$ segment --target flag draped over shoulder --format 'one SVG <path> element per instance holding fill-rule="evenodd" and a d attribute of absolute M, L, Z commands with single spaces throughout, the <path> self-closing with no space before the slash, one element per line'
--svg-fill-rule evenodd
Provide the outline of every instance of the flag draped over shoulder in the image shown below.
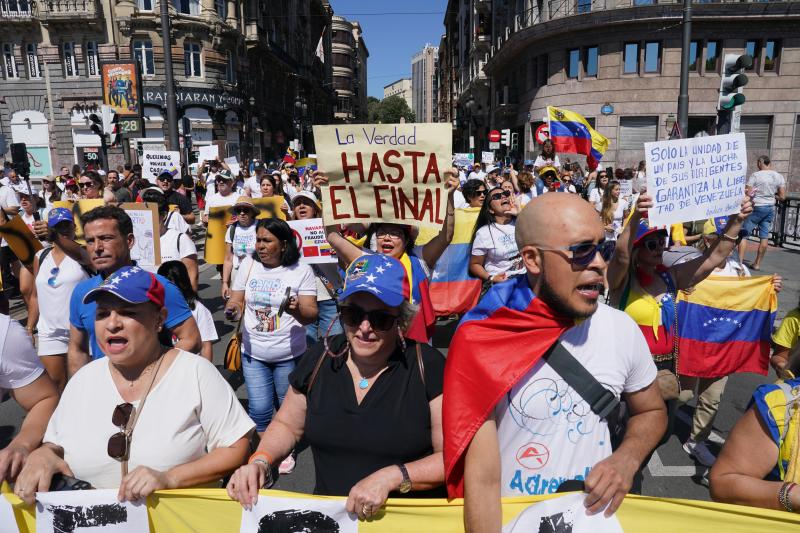
<path fill-rule="evenodd" d="M 549 135 L 554 144 L 554 151 L 581 154 L 586 156 L 588 166 L 593 169 L 597 167 L 599 162 L 609 145 L 609 140 L 594 129 L 582 115 L 565 109 L 548 106 Z"/>
<path fill-rule="evenodd" d="M 437 262 L 431 275 L 430 292 L 434 310 L 437 316 L 446 316 L 465 313 L 476 305 L 481 291 L 481 281 L 469 275 L 468 269 L 471 250 L 471 241 L 474 228 L 480 208 L 468 208 L 455 209 L 455 227 L 453 239 Z"/>
<path fill-rule="evenodd" d="M 746 277 L 711 276 L 697 285 L 694 291 L 688 294 L 681 292 L 678 299 L 679 373 L 683 375 L 708 378 L 719 377 L 741 372 L 751 372 L 767 375 L 770 349 L 770 337 L 777 310 L 777 296 L 772 284 L 772 276 Z"/>
<path fill-rule="evenodd" d="M 532 292 L 526 276 L 519 276 L 509 281 L 494 285 L 476 307 L 465 315 L 452 340 L 445 368 L 443 406 L 444 455 L 447 490 L 450 498 L 463 497 L 464 455 L 469 444 L 477 431 L 503 396 L 527 373 L 564 331 L 574 324 L 573 319 L 556 315 L 553 310 Z"/>

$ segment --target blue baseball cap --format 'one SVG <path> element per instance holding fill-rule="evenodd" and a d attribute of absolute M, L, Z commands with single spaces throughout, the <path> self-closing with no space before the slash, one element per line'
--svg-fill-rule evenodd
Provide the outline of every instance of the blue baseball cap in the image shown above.
<path fill-rule="evenodd" d="M 666 227 L 651 226 L 648 218 L 641 218 L 636 229 L 636 232 L 634 240 L 634 247 L 641 246 L 647 236 L 661 232 L 666 237 L 668 233 Z"/>
<path fill-rule="evenodd" d="M 710 234 L 722 235 L 727 226 L 728 220 L 728 216 L 718 216 L 720 217 L 710 218 L 704 223 L 703 230 L 703 235 L 712 235 Z M 739 236 L 747 236 L 747 231 L 742 228 L 739 232 Z"/>
<path fill-rule="evenodd" d="M 109 293 L 131 304 L 138 304 L 151 302 L 162 308 L 165 302 L 165 289 L 155 275 L 137 266 L 127 266 L 116 271 L 99 286 L 86 294 L 83 299 L 84 305 L 93 302 L 103 293 Z"/>
<path fill-rule="evenodd" d="M 72 213 L 69 209 L 60 207 L 49 210 L 47 223 L 49 228 L 53 228 L 59 223 L 64 221 L 68 221 L 74 223 L 74 217 Z"/>
<path fill-rule="evenodd" d="M 340 296 L 341 302 L 354 294 L 363 292 L 371 294 L 390 307 L 399 307 L 410 295 L 410 287 L 405 268 L 398 260 L 384 254 L 365 254 L 353 261 L 346 270 L 344 282 L 344 288 Z"/>

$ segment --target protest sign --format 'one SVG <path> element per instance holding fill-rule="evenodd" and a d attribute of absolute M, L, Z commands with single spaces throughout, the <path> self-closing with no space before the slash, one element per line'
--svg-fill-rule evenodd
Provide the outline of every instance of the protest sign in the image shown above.
<path fill-rule="evenodd" d="M 486 151 L 482 152 L 481 157 L 482 163 L 487 164 L 493 164 L 494 162 L 494 152 L 490 151 L 491 152 L 484 152 Z"/>
<path fill-rule="evenodd" d="M 277 218 L 282 220 L 286 220 L 286 213 L 281 209 L 285 202 L 284 196 L 277 196 L 254 198 L 250 200 L 260 211 L 259 215 L 255 218 L 259 219 L 272 218 Z"/>
<path fill-rule="evenodd" d="M 135 260 L 140 267 L 152 267 L 160 265 L 161 261 L 160 252 L 160 230 L 157 207 L 155 203 L 124 203 L 120 206 L 132 218 L 135 239 L 134 244 L 130 251 L 131 259 Z"/>
<path fill-rule="evenodd" d="M 0 226 L 0 236 L 6 240 L 9 246 L 14 253 L 24 265 L 28 265 L 32 264 L 35 254 L 43 247 L 41 243 L 34 235 L 31 230 L 18 214 L 8 222 Z"/>
<path fill-rule="evenodd" d="M 633 193 L 633 180 L 624 179 L 620 180 L 619 179 L 620 195 L 618 195 L 622 198 L 630 198 Z"/>
<path fill-rule="evenodd" d="M 335 253 L 330 245 L 327 241 L 325 233 L 325 227 L 321 218 L 298 220 L 289 221 L 288 224 L 291 227 L 301 254 L 301 261 L 308 264 L 329 263 L 337 263 L 337 258 Z"/>
<path fill-rule="evenodd" d="M 62 533 L 66 531 L 75 531 L 90 530 L 99 533 L 138 533 L 149 530 L 146 500 L 135 502 L 118 502 L 118 489 L 106 489 L 102 490 L 86 490 L 43 492 L 37 493 L 36 532 L 42 533 Z"/>
<path fill-rule="evenodd" d="M 744 194 L 747 165 L 745 139 L 744 133 L 731 134 L 645 143 L 645 153 L 648 193 L 655 203 L 649 211 L 650 224 L 657 226 L 700 220 L 737 213 Z"/>
<path fill-rule="evenodd" d="M 229 210 L 230 206 L 221 206 L 219 207 L 211 207 L 209 211 L 206 235 L 205 252 L 205 260 L 207 263 L 220 265 L 224 263 L 225 251 L 226 246 L 225 239 L 225 235 L 228 230 L 229 225 L 234 221 L 233 217 Z"/>
<path fill-rule="evenodd" d="M 199 160 L 208 162 L 214 160 L 218 159 L 219 153 L 219 149 L 217 145 L 209 145 L 199 146 Z"/>
<path fill-rule="evenodd" d="M 241 170 L 240 164 L 235 156 L 227 158 L 225 158 L 224 161 L 228 166 L 231 172 L 234 177 L 238 176 Z"/>
<path fill-rule="evenodd" d="M 344 500 L 328 500 L 303 498 L 260 497 L 251 510 L 242 510 L 240 533 L 256 533 L 278 531 L 299 531 L 357 533 L 359 529 L 358 522 L 355 515 L 351 515 L 347 512 Z"/>
<path fill-rule="evenodd" d="M 417 226 L 442 226 L 446 216 L 447 196 L 444 171 L 450 167 L 452 134 L 451 125 L 442 123 L 418 124 L 400 124 L 313 126 L 319 168 L 327 173 L 329 184 L 323 188 L 323 217 L 328 224 L 365 223 L 382 221 L 411 224 Z"/>
<path fill-rule="evenodd" d="M 624 533 L 616 514 L 606 518 L 603 513 L 591 515 L 587 513 L 584 501 L 586 497 L 583 493 L 566 495 L 530 505 L 510 522 L 503 527 L 502 533 L 525 533 L 537 531 L 560 532 Z"/>
<path fill-rule="evenodd" d="M 474 154 L 470 153 L 455 153 L 454 156 L 454 165 L 460 167 L 470 166 L 471 168 L 474 164 Z"/>
<path fill-rule="evenodd" d="M 85 213 L 96 207 L 106 205 L 102 199 L 84 199 L 77 202 L 69 201 L 59 201 L 53 202 L 53 207 L 63 207 L 68 209 L 72 212 L 75 224 L 76 224 L 76 241 L 81 244 L 85 244 L 83 229 L 81 220 L 80 218 L 81 214 Z"/>
<path fill-rule="evenodd" d="M 156 183 L 157 176 L 164 172 L 168 172 L 174 176 L 180 176 L 180 153 L 177 151 L 144 151 L 142 157 L 142 176 L 152 183 Z"/>

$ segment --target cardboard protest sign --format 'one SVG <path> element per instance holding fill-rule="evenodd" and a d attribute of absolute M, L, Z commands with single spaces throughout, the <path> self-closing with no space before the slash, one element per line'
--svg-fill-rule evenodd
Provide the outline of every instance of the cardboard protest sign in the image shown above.
<path fill-rule="evenodd" d="M 156 183 L 157 176 L 164 172 L 168 172 L 174 176 L 180 176 L 180 152 L 176 151 L 144 151 L 142 157 L 142 176 L 152 183 Z"/>
<path fill-rule="evenodd" d="M 238 176 L 241 170 L 240 164 L 235 156 L 233 157 L 225 158 L 224 161 L 228 166 L 233 176 Z"/>
<path fill-rule="evenodd" d="M 0 226 L 0 236 L 5 239 L 11 249 L 23 264 L 28 265 L 32 264 L 36 253 L 43 248 L 41 242 L 36 238 L 31 230 L 18 214 L 8 222 Z"/>
<path fill-rule="evenodd" d="M 199 146 L 199 160 L 208 162 L 217 159 L 219 155 L 219 147 L 213 144 L 211 145 Z"/>
<path fill-rule="evenodd" d="M 620 193 L 620 197 L 625 198 L 630 198 L 633 193 L 633 180 L 623 179 L 619 181 Z"/>
<path fill-rule="evenodd" d="M 652 225 L 668 225 L 687 221 L 700 220 L 737 213 L 744 194 L 747 165 L 745 138 L 743 133 L 645 143 L 645 153 L 648 194 L 654 199 L 654 205 L 649 211 L 649 218 Z"/>
<path fill-rule="evenodd" d="M 483 151 L 481 155 L 482 155 L 481 159 L 483 164 L 493 164 L 494 162 L 494 152 L 487 152 Z"/>
<path fill-rule="evenodd" d="M 76 226 L 76 241 L 81 244 L 85 244 L 83 229 L 80 217 L 82 213 L 86 213 L 92 209 L 105 205 L 104 201 L 101 199 L 84 199 L 77 202 L 69 201 L 59 201 L 53 202 L 53 207 L 63 207 L 68 209 L 72 212 Z"/>
<path fill-rule="evenodd" d="M 324 222 L 320 217 L 315 219 L 299 220 L 288 221 L 289 227 L 291 227 L 301 254 L 301 261 L 308 264 L 327 263 L 336 263 L 338 259 L 326 238 Z"/>
<path fill-rule="evenodd" d="M 208 224 L 206 233 L 205 254 L 205 262 L 219 265 L 224 263 L 225 251 L 226 246 L 225 237 L 228 227 L 234 220 L 229 210 L 231 206 L 210 207 L 208 218 Z"/>
<path fill-rule="evenodd" d="M 153 267 L 161 264 L 160 247 L 160 227 L 159 223 L 157 205 L 153 203 L 124 203 L 120 206 L 132 218 L 135 239 L 133 247 L 130 252 L 131 258 L 136 261 L 139 266 L 146 267 Z"/>
<path fill-rule="evenodd" d="M 452 154 L 452 127 L 448 124 L 397 124 L 313 126 L 319 168 L 326 173 L 329 181 L 322 194 L 323 214 L 326 224 L 366 223 L 383 221 L 410 224 L 421 227 L 442 225 L 446 216 L 447 194 L 444 184 L 446 180 L 444 173 L 450 166 Z"/>
<path fill-rule="evenodd" d="M 470 153 L 454 153 L 453 165 L 460 167 L 468 166 L 472 167 L 474 164 L 474 154 Z"/>
<path fill-rule="evenodd" d="M 256 219 L 277 218 L 282 220 L 286 220 L 286 214 L 281 209 L 285 201 L 284 196 L 272 196 L 270 197 L 252 198 L 251 201 L 260 211 L 260 212 Z"/>

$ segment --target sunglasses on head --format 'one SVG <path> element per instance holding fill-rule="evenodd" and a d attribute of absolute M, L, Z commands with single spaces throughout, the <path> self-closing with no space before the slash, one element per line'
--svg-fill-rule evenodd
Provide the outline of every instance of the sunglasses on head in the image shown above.
<path fill-rule="evenodd" d="M 359 327 L 362 323 L 365 316 L 373 329 L 379 331 L 387 331 L 392 328 L 398 318 L 398 316 L 383 310 L 375 310 L 367 311 L 358 306 L 352 305 L 345 305 L 340 307 L 340 316 L 343 323 L 349 327 Z"/>
<path fill-rule="evenodd" d="M 510 192 L 506 190 L 503 190 L 505 191 L 495 193 L 490 196 L 491 200 L 494 201 L 509 197 L 512 196 Z"/>
<path fill-rule="evenodd" d="M 110 457 L 119 461 L 124 461 L 129 459 L 130 445 L 130 435 L 127 430 L 128 424 L 134 411 L 134 406 L 128 402 L 115 406 L 112 416 L 112 422 L 120 431 L 114 434 L 109 438 L 107 446 L 107 452 Z"/>
<path fill-rule="evenodd" d="M 616 241 L 610 241 L 604 240 L 597 244 L 589 242 L 576 244 L 567 247 L 559 248 L 552 248 L 537 246 L 540 250 L 555 251 L 568 251 L 573 254 L 569 259 L 570 263 L 575 266 L 581 268 L 587 267 L 594 259 L 598 252 L 606 263 L 612 258 L 616 245 Z"/>

